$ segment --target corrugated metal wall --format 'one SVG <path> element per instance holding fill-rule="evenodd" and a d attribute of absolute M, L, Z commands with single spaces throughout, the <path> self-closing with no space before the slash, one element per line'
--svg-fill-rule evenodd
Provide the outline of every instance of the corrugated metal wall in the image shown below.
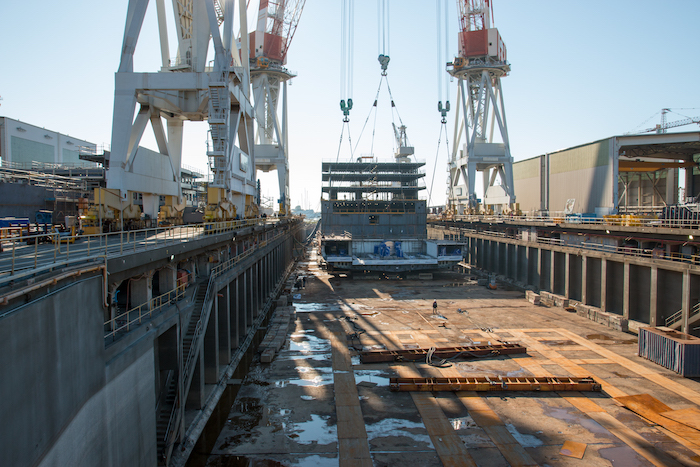
<path fill-rule="evenodd" d="M 520 209 L 525 212 L 537 211 L 541 209 L 541 184 L 542 180 L 540 174 L 541 157 L 519 161 L 513 164 L 514 182 L 514 186 L 516 198 L 516 202 L 520 204 Z"/>
<path fill-rule="evenodd" d="M 613 207 L 613 159 L 611 155 L 611 138 L 558 152 L 550 155 L 549 206 L 550 211 L 564 211 L 568 199 L 575 199 L 574 212 L 583 213 L 593 213 L 597 207 Z"/>
<path fill-rule="evenodd" d="M 700 340 L 686 334 L 673 331 L 665 331 L 652 328 L 639 328 L 638 352 L 639 356 L 648 359 L 685 377 L 695 377 L 700 376 Z"/>
<path fill-rule="evenodd" d="M 614 178 L 615 160 L 612 154 L 613 137 L 599 141 L 514 163 L 514 180 L 516 200 L 524 212 L 546 209 L 554 212 L 564 210 L 568 199 L 575 199 L 574 213 L 594 213 L 598 207 L 610 208 L 615 206 L 614 199 L 614 189 L 617 182 Z"/>

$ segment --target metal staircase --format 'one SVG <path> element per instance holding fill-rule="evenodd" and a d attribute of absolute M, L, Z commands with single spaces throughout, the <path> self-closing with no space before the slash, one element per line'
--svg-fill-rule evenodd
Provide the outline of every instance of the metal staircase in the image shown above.
<path fill-rule="evenodd" d="M 209 111 L 208 118 L 212 147 L 207 150 L 214 176 L 213 185 L 219 187 L 226 188 L 228 168 L 228 140 L 230 105 L 230 94 L 228 86 L 229 76 L 228 70 L 223 72 L 214 72 L 210 73 L 209 91 Z"/>
<path fill-rule="evenodd" d="M 665 326 L 674 329 L 679 329 L 682 325 L 683 310 L 680 310 L 665 319 Z M 693 306 L 689 312 L 688 325 L 694 324 L 696 321 L 700 320 L 700 301 L 694 306 Z"/>
<path fill-rule="evenodd" d="M 177 440 L 178 427 L 180 420 L 178 385 L 179 380 L 176 376 L 169 381 L 166 393 L 158 409 L 156 427 L 158 460 L 161 465 L 167 465 L 174 445 Z M 209 280 L 202 280 L 198 282 L 197 291 L 194 297 L 194 308 L 188 324 L 187 330 L 182 339 L 182 356 L 189 356 L 194 338 L 202 315 L 208 292 Z"/>

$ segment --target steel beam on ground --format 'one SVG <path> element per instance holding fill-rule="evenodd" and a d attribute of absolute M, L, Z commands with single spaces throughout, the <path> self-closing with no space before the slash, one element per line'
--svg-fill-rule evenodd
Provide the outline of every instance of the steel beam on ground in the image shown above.
<path fill-rule="evenodd" d="M 431 357 L 442 359 L 463 358 L 474 358 L 512 354 L 522 354 L 527 352 L 527 347 L 516 343 L 507 344 L 481 345 L 455 347 L 435 348 Z M 362 363 L 371 363 L 401 361 L 413 361 L 424 360 L 431 349 L 425 348 L 417 349 L 386 350 L 372 351 L 365 351 L 359 352 L 360 359 Z"/>
<path fill-rule="evenodd" d="M 601 385 L 591 377 L 580 378 L 576 377 L 539 377 L 505 378 L 476 377 L 472 378 L 453 377 L 449 378 L 390 378 L 390 391 L 474 391 L 480 392 L 493 391 L 601 391 Z"/>

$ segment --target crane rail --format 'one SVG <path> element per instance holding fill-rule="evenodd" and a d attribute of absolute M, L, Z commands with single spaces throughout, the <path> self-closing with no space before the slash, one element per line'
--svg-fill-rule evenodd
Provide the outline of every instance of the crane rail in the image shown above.
<path fill-rule="evenodd" d="M 484 377 L 432 378 L 390 378 L 390 390 L 395 392 L 414 391 L 475 391 L 479 392 L 496 391 L 601 391 L 601 384 L 591 377 L 521 377 L 517 378 L 507 377 L 492 378 L 488 376 Z"/>
<path fill-rule="evenodd" d="M 447 359 L 458 358 L 473 358 L 512 354 L 522 354 L 527 352 L 526 346 L 516 343 L 504 343 L 502 344 L 462 346 L 454 347 L 435 348 L 432 354 L 433 358 Z M 424 360 L 431 349 L 421 348 L 416 349 L 382 350 L 363 351 L 359 352 L 360 360 L 363 363 L 372 363 L 402 361 L 411 361 Z"/>

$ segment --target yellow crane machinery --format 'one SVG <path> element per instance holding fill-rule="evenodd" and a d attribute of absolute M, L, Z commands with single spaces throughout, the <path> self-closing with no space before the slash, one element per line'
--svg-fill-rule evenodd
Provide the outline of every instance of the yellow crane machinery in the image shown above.
<path fill-rule="evenodd" d="M 237 210 L 235 205 L 229 201 L 224 188 L 214 187 L 207 187 L 207 205 L 205 209 L 204 218 L 204 222 L 213 222 L 235 220 L 237 215 Z"/>
<path fill-rule="evenodd" d="M 131 203 L 130 198 L 126 200 L 122 199 L 119 194 L 119 190 L 102 188 L 94 188 L 94 196 L 93 203 L 87 208 L 87 212 L 81 216 L 81 229 L 84 234 L 97 234 L 102 233 L 105 228 L 108 231 L 122 229 L 124 221 L 132 220 L 133 221 L 141 221 L 141 208 L 137 205 Z"/>
<path fill-rule="evenodd" d="M 166 195 L 164 205 L 160 207 L 158 217 L 158 225 L 181 225 L 183 222 L 183 216 L 185 205 L 184 201 L 181 202 L 177 196 Z"/>

